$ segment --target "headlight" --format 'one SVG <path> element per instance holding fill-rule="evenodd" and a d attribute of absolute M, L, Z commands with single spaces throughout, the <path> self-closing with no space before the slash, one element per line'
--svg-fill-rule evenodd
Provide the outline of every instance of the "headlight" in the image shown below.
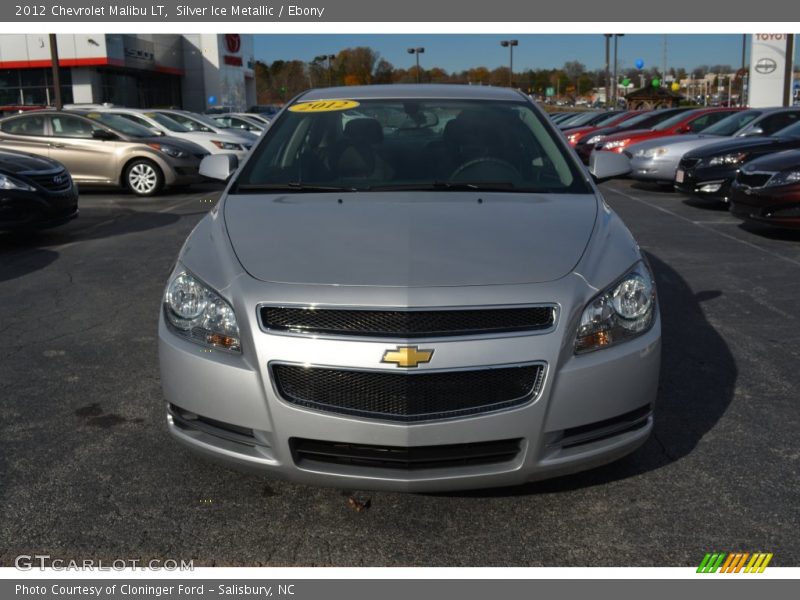
<path fill-rule="evenodd" d="M 736 165 L 741 163 L 746 158 L 747 154 L 743 152 L 734 153 L 712 157 L 708 162 L 709 166 L 732 165 Z"/>
<path fill-rule="evenodd" d="M 230 304 L 211 289 L 187 272 L 181 271 L 168 284 L 164 297 L 164 312 L 166 320 L 175 333 L 197 343 L 236 352 L 241 352 L 239 329 L 234 312 Z"/>
<path fill-rule="evenodd" d="M 228 150 L 239 151 L 243 150 L 242 145 L 234 143 L 227 142 L 216 140 L 211 140 L 211 143 L 217 147 L 224 150 Z"/>
<path fill-rule="evenodd" d="M 654 158 L 666 154 L 668 150 L 666 147 L 657 147 L 655 148 L 641 149 L 636 152 L 635 156 L 639 157 L 648 158 Z"/>
<path fill-rule="evenodd" d="M 580 354 L 611 346 L 641 335 L 650 328 L 654 320 L 656 294 L 652 274 L 644 262 L 640 262 L 627 274 L 592 300 L 585 308 L 581 316 L 575 346 L 575 353 Z"/>
<path fill-rule="evenodd" d="M 630 142 L 629 138 L 619 140 L 615 140 L 608 142 L 604 143 L 602 147 L 603 150 L 620 150 L 626 146 Z"/>
<path fill-rule="evenodd" d="M 171 157 L 176 158 L 185 158 L 188 154 L 182 150 L 173 146 L 165 144 L 154 143 L 150 143 L 149 146 Z"/>
<path fill-rule="evenodd" d="M 765 185 L 765 187 L 772 186 L 778 186 L 795 184 L 800 183 L 800 171 L 785 171 L 774 174 Z"/>
<path fill-rule="evenodd" d="M 596 144 L 603 140 L 605 136 L 601 135 L 595 135 L 587 140 L 585 144 L 590 145 Z"/>
<path fill-rule="evenodd" d="M 11 177 L 4 175 L 0 175 L 0 189 L 5 190 L 35 191 L 35 188 L 23 182 Z"/>

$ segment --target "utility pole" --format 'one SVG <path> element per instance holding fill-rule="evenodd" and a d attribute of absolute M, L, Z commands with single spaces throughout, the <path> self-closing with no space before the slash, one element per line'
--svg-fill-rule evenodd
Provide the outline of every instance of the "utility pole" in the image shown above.
<path fill-rule="evenodd" d="M 59 64 L 59 59 L 56 34 L 49 34 L 50 51 L 51 55 L 52 73 L 54 89 L 55 108 L 60 111 L 63 107 L 63 103 L 61 93 L 60 75 Z"/>
<path fill-rule="evenodd" d="M 787 107 L 792 106 L 792 91 L 793 68 L 794 46 L 794 34 L 785 34 L 786 38 L 786 43 L 784 83 L 784 99 L 783 106 Z"/>

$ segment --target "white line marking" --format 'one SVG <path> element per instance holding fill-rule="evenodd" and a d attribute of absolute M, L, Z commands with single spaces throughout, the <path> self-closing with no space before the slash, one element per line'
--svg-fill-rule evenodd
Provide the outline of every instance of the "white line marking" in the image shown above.
<path fill-rule="evenodd" d="M 603 189 L 605 189 L 659 211 L 666 213 L 691 224 L 695 225 L 722 237 L 735 241 L 758 250 L 772 256 L 791 263 L 800 267 L 800 261 L 792 259 L 737 237 L 707 226 L 702 222 L 697 222 L 663 207 L 652 204 L 642 199 L 608 186 Z"/>

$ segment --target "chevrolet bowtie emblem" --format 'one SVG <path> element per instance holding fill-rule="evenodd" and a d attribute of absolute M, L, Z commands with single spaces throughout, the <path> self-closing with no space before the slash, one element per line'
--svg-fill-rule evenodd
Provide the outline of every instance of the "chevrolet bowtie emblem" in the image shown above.
<path fill-rule="evenodd" d="M 402 346 L 392 350 L 386 350 L 381 361 L 384 363 L 395 363 L 397 367 L 408 368 L 414 368 L 423 363 L 429 363 L 435 350 L 429 349 L 420 350 L 417 346 Z"/>

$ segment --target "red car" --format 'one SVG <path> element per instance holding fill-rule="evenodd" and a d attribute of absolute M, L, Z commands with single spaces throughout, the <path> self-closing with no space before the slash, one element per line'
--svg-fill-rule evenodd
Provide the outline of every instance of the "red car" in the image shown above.
<path fill-rule="evenodd" d="M 766 224 L 782 228 L 800 229 L 800 150 L 789 150 L 767 155 L 744 164 L 739 171 L 731 189 L 730 210 L 733 214 L 747 222 Z"/>
<path fill-rule="evenodd" d="M 697 133 L 726 117 L 732 112 L 741 111 L 742 107 L 717 107 L 696 109 L 680 113 L 662 122 L 650 129 L 631 130 L 606 137 L 594 150 L 611 151 L 622 153 L 628 146 L 656 138 L 689 133 Z"/>
<path fill-rule="evenodd" d="M 621 124 L 631 118 L 648 111 L 623 111 L 615 113 L 605 120 L 590 126 L 585 126 L 569 129 L 564 132 L 570 145 L 574 147 L 587 135 L 602 128 L 615 127 Z"/>

